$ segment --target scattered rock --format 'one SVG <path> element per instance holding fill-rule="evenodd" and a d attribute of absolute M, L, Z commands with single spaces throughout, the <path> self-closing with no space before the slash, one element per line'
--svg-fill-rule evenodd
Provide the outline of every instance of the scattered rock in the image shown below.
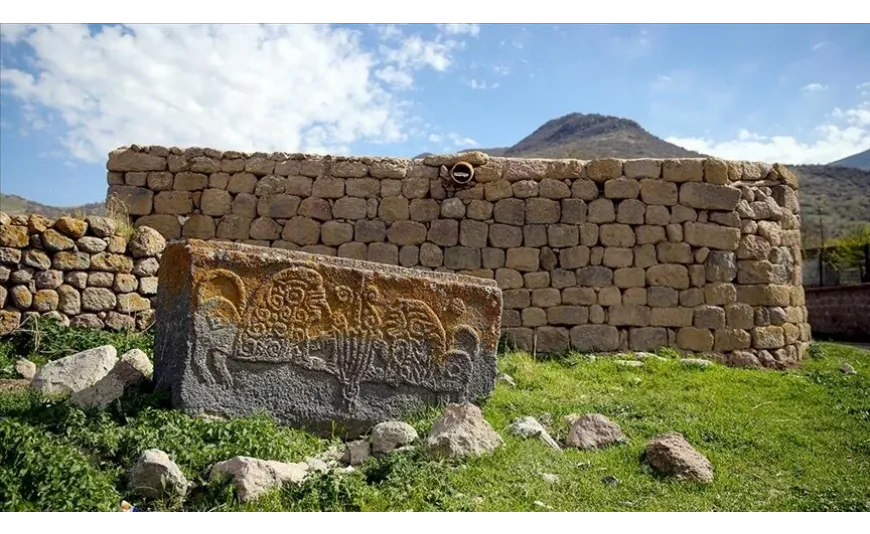
<path fill-rule="evenodd" d="M 533 504 L 538 507 L 547 509 L 551 509 L 553 508 L 540 501 L 534 501 Z"/>
<path fill-rule="evenodd" d="M 516 382 L 510 375 L 503 373 L 499 373 L 496 378 L 496 382 L 503 382 L 507 384 L 512 387 L 516 387 Z"/>
<path fill-rule="evenodd" d="M 613 360 L 616 365 L 621 367 L 634 368 L 641 367 L 644 365 L 643 361 L 631 360 L 626 360 L 616 359 L 618 360 Z"/>
<path fill-rule="evenodd" d="M 679 432 L 671 432 L 655 437 L 647 446 L 645 452 L 647 461 L 654 470 L 661 474 L 674 477 L 679 480 L 688 480 L 701 483 L 709 483 L 713 481 L 712 467 L 708 459 L 693 448 Z"/>
<path fill-rule="evenodd" d="M 18 374 L 24 379 L 28 380 L 32 380 L 35 375 L 37 371 L 36 364 L 26 359 L 18 359 L 15 364 L 15 369 Z"/>
<path fill-rule="evenodd" d="M 601 414 L 587 414 L 574 420 L 565 444 L 584 450 L 593 450 L 628 441 L 618 425 Z"/>
<path fill-rule="evenodd" d="M 646 352 L 634 352 L 634 358 L 639 361 L 651 360 L 662 361 L 667 361 L 667 358 L 662 357 L 652 353 Z"/>
<path fill-rule="evenodd" d="M 601 479 L 601 481 L 604 485 L 614 487 L 619 485 L 621 481 L 617 478 L 611 475 L 607 475 Z"/>
<path fill-rule="evenodd" d="M 376 424 L 372 430 L 371 439 L 372 453 L 375 455 L 380 455 L 388 453 L 398 448 L 412 443 L 419 438 L 415 429 L 410 425 L 401 421 L 388 421 Z"/>
<path fill-rule="evenodd" d="M 509 432 L 514 435 L 524 438 L 538 437 L 542 441 L 554 450 L 561 450 L 559 444 L 552 438 L 544 427 L 533 417 L 522 417 L 514 421 L 509 427 Z"/>
<path fill-rule="evenodd" d="M 371 446 L 369 442 L 365 440 L 358 440 L 347 443 L 342 459 L 343 463 L 353 466 L 359 465 L 365 462 L 371 455 Z"/>
<path fill-rule="evenodd" d="M 692 367 L 705 368 L 713 365 L 713 362 L 708 360 L 697 358 L 683 358 L 679 361 L 685 366 Z"/>
<path fill-rule="evenodd" d="M 47 395 L 64 395 L 78 392 L 95 384 L 107 375 L 115 366 L 118 361 L 116 349 L 110 345 L 105 345 L 80 352 L 48 363 L 37 372 L 32 381 L 32 387 Z"/>
<path fill-rule="evenodd" d="M 104 407 L 121 397 L 127 389 L 151 377 L 153 370 L 152 364 L 145 353 L 138 349 L 132 349 L 123 355 L 108 374 L 92 385 L 79 391 L 74 392 L 70 397 L 70 403 L 83 407 Z"/>
<path fill-rule="evenodd" d="M 554 474 L 548 473 L 543 473 L 541 476 L 544 481 L 545 482 L 549 484 L 555 484 L 559 482 L 559 476 Z"/>
<path fill-rule="evenodd" d="M 858 373 L 857 372 L 852 365 L 848 363 L 844 363 L 840 368 L 841 372 L 847 375 L 855 375 Z"/>
<path fill-rule="evenodd" d="M 228 460 L 216 463 L 211 467 L 209 476 L 210 480 L 223 475 L 231 476 L 240 501 L 245 502 L 254 500 L 269 491 L 280 487 L 287 482 L 297 484 L 303 481 L 308 473 L 309 466 L 305 463 L 288 463 L 263 460 L 255 458 L 242 456 L 237 456 Z"/>
<path fill-rule="evenodd" d="M 483 417 L 479 407 L 470 403 L 456 404 L 452 403 L 447 405 L 445 411 L 435 422 L 426 442 L 427 449 L 436 456 L 452 458 L 459 458 L 469 456 L 477 456 L 494 450 L 501 446 L 504 442 L 500 435 L 495 431 Z"/>
<path fill-rule="evenodd" d="M 631 386 L 635 386 L 635 387 L 641 384 L 642 382 L 642 378 L 638 377 L 631 377 L 628 382 Z"/>
<path fill-rule="evenodd" d="M 310 472 L 314 472 L 323 473 L 327 472 L 331 466 L 326 462 L 322 460 L 315 458 L 308 458 L 305 462 L 308 466 Z"/>
<path fill-rule="evenodd" d="M 156 499 L 165 497 L 172 498 L 184 498 L 190 486 L 180 469 L 169 457 L 164 451 L 157 449 L 148 449 L 143 452 L 129 473 L 129 482 L 130 488 L 149 498 Z"/>

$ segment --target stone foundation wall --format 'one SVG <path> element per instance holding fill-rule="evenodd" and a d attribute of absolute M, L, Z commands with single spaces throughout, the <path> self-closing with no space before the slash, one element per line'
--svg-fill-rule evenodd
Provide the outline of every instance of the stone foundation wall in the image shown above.
<path fill-rule="evenodd" d="M 713 159 L 631 160 L 605 159 L 590 161 L 494 158 L 478 152 L 430 157 L 421 160 L 228 152 L 204 148 L 132 147 L 112 151 L 108 163 L 109 195 L 124 201 L 136 225 L 152 226 L 169 239 L 184 237 L 242 242 L 373 261 L 423 269 L 447 270 L 495 279 L 504 291 L 503 331 L 509 342 L 538 352 L 640 350 L 669 346 L 739 365 L 788 366 L 803 357 L 810 334 L 802 286 L 797 181 L 783 166 Z M 462 160 L 475 170 L 468 185 L 457 184 L 449 171 Z"/>
<path fill-rule="evenodd" d="M 52 221 L 39 215 L 13 216 L 0 212 L 0 336 L 18 327 L 30 316 L 52 316 L 62 323 L 92 328 L 127 329 L 144 329 L 153 322 L 153 305 L 157 289 L 157 270 L 165 241 L 159 233 L 144 226 L 125 237 L 123 228 L 118 226 L 114 220 L 102 217 L 89 217 L 84 220 L 66 217 Z"/>
<path fill-rule="evenodd" d="M 865 341 L 870 341 L 870 284 L 857 284 L 845 286 L 810 288 L 806 288 L 806 305 L 813 332 L 820 335 L 847 338 L 852 338 Z"/>

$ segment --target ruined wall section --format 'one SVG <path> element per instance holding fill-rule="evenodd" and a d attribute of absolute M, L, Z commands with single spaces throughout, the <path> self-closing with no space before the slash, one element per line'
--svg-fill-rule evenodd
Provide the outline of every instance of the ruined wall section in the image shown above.
<path fill-rule="evenodd" d="M 51 220 L 39 215 L 8 215 L 0 211 L 0 336 L 21 326 L 32 327 L 29 317 L 51 317 L 63 324 L 90 328 L 120 330 L 146 328 L 152 324 L 154 316 L 153 306 L 157 290 L 157 271 L 166 240 L 157 232 L 144 226 L 134 231 L 106 217 L 89 217 L 82 219 L 67 217 Z"/>
<path fill-rule="evenodd" d="M 446 270 L 494 279 L 504 291 L 503 332 L 511 344 L 538 352 L 644 350 L 665 346 L 698 353 L 736 365 L 782 367 L 796 363 L 804 354 L 810 335 L 802 286 L 797 181 L 789 171 L 777 165 L 707 159 L 635 160 L 603 159 L 591 161 L 495 158 L 479 153 L 427 157 L 421 160 L 228 152 L 199 148 L 133 147 L 113 151 L 108 162 L 109 195 L 123 200 L 136 225 L 152 226 L 169 239 L 184 237 L 241 242 L 427 269 Z M 448 171 L 459 161 L 469 162 L 475 172 L 469 184 L 458 185 Z"/>

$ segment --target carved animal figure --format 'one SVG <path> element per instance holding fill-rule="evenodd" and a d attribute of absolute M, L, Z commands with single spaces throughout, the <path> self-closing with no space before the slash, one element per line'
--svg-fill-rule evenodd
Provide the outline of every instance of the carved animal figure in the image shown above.
<path fill-rule="evenodd" d="M 461 394 L 465 391 L 480 342 L 477 333 L 470 326 L 461 326 L 448 335 L 437 315 L 428 304 L 420 300 L 401 298 L 387 302 L 374 282 L 363 276 L 356 288 L 340 285 L 329 288 L 318 271 L 303 263 L 285 268 L 258 286 L 248 299 L 242 279 L 228 270 L 215 270 L 197 285 L 197 305 L 200 315 L 206 317 L 206 331 L 197 336 L 197 343 L 204 346 L 196 352 L 202 355 L 196 363 L 203 379 L 210 383 L 220 382 L 228 386 L 234 384 L 226 360 L 296 366 L 333 375 L 339 382 L 345 407 L 352 411 L 362 382 L 382 382 L 396 387 L 405 384 L 421 387 L 443 394 Z M 463 303 L 457 299 L 449 305 L 452 313 L 465 312 Z"/>

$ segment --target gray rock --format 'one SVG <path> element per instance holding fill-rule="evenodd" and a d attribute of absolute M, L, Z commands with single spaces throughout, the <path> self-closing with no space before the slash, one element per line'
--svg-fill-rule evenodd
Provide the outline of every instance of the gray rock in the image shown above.
<path fill-rule="evenodd" d="M 679 480 L 687 480 L 702 483 L 711 483 L 714 477 L 711 464 L 708 459 L 693 448 L 679 432 L 671 432 L 656 437 L 648 444 L 645 450 L 646 460 L 655 471 L 666 476 L 672 476 Z"/>
<path fill-rule="evenodd" d="M 566 440 L 566 445 L 584 450 L 592 450 L 604 448 L 615 444 L 624 443 L 628 441 L 618 425 L 601 414 L 587 414 L 573 420 L 569 434 Z"/>
<path fill-rule="evenodd" d="M 346 444 L 345 451 L 341 459 L 344 464 L 355 466 L 360 465 L 370 458 L 371 454 L 371 444 L 365 440 L 356 440 Z"/>
<path fill-rule="evenodd" d="M 37 368 L 36 364 L 26 359 L 18 359 L 15 364 L 15 369 L 18 374 L 24 379 L 28 380 L 32 380 L 37 372 Z"/>
<path fill-rule="evenodd" d="M 414 428 L 410 425 L 401 421 L 390 421 L 376 424 L 371 433 L 372 454 L 377 455 L 387 454 L 398 448 L 412 443 L 418 439 L 418 434 Z"/>
<path fill-rule="evenodd" d="M 848 363 L 844 363 L 840 368 L 841 372 L 847 375 L 855 375 L 858 373 L 857 372 L 852 365 Z"/>
<path fill-rule="evenodd" d="M 284 425 L 304 427 L 313 432 L 354 438 L 381 421 L 400 419 L 423 408 L 451 402 L 480 402 L 491 394 L 497 373 L 495 357 L 500 328 L 502 297 L 495 281 L 443 272 L 430 272 L 371 262 L 231 243 L 186 240 L 170 242 L 163 254 L 156 308 L 155 385 L 169 392 L 174 406 L 192 415 L 210 413 L 233 417 L 266 411 Z M 165 265 L 177 266 L 173 271 L 162 271 Z"/>
<path fill-rule="evenodd" d="M 155 499 L 166 498 L 183 498 L 189 489 L 190 485 L 178 466 L 174 463 L 164 451 L 157 449 L 148 449 L 143 452 L 129 473 L 129 488 L 149 498 Z"/>
<path fill-rule="evenodd" d="M 713 365 L 713 362 L 708 360 L 697 358 L 680 358 L 680 363 L 688 367 L 692 367 L 705 368 Z"/>
<path fill-rule="evenodd" d="M 166 245 L 166 240 L 157 230 L 144 226 L 140 226 L 136 231 L 128 243 L 127 248 L 130 254 L 135 258 L 149 257 L 156 256 L 162 252 Z"/>
<path fill-rule="evenodd" d="M 276 489 L 287 483 L 297 484 L 302 482 L 308 474 L 309 466 L 305 463 L 287 463 L 263 460 L 244 456 L 237 456 L 228 460 L 216 463 L 210 468 L 209 481 L 221 476 L 230 476 L 232 480 L 239 498 L 241 502 L 248 502 L 256 499 L 269 491 Z"/>
<path fill-rule="evenodd" d="M 618 366 L 629 368 L 634 368 L 641 367 L 644 365 L 643 361 L 631 360 L 616 359 L 612 361 Z"/>
<path fill-rule="evenodd" d="M 652 353 L 644 352 L 634 352 L 634 358 L 639 361 L 653 360 L 658 361 L 667 361 L 667 358 L 662 357 Z"/>
<path fill-rule="evenodd" d="M 82 407 L 104 407 L 121 397 L 127 389 L 151 377 L 152 373 L 152 365 L 146 354 L 138 349 L 133 349 L 123 355 L 108 374 L 92 385 L 73 393 L 70 397 L 70 403 Z"/>
<path fill-rule="evenodd" d="M 31 383 L 32 387 L 47 395 L 66 395 L 80 391 L 92 386 L 98 382 L 109 373 L 118 361 L 116 349 L 110 345 L 106 345 L 77 353 L 48 363 L 37 372 Z"/>
<path fill-rule="evenodd" d="M 463 404 L 449 404 L 442 415 L 435 422 L 426 441 L 427 450 L 435 456 L 451 458 L 461 458 L 469 456 L 478 456 L 493 451 L 505 443 L 500 435 L 495 431 L 483 417 L 479 407 L 468 402 Z"/>
<path fill-rule="evenodd" d="M 559 445 L 549 434 L 540 422 L 533 417 L 522 417 L 512 422 L 508 429 L 511 434 L 527 439 L 537 437 L 543 442 L 551 448 L 555 450 L 562 450 Z"/>

